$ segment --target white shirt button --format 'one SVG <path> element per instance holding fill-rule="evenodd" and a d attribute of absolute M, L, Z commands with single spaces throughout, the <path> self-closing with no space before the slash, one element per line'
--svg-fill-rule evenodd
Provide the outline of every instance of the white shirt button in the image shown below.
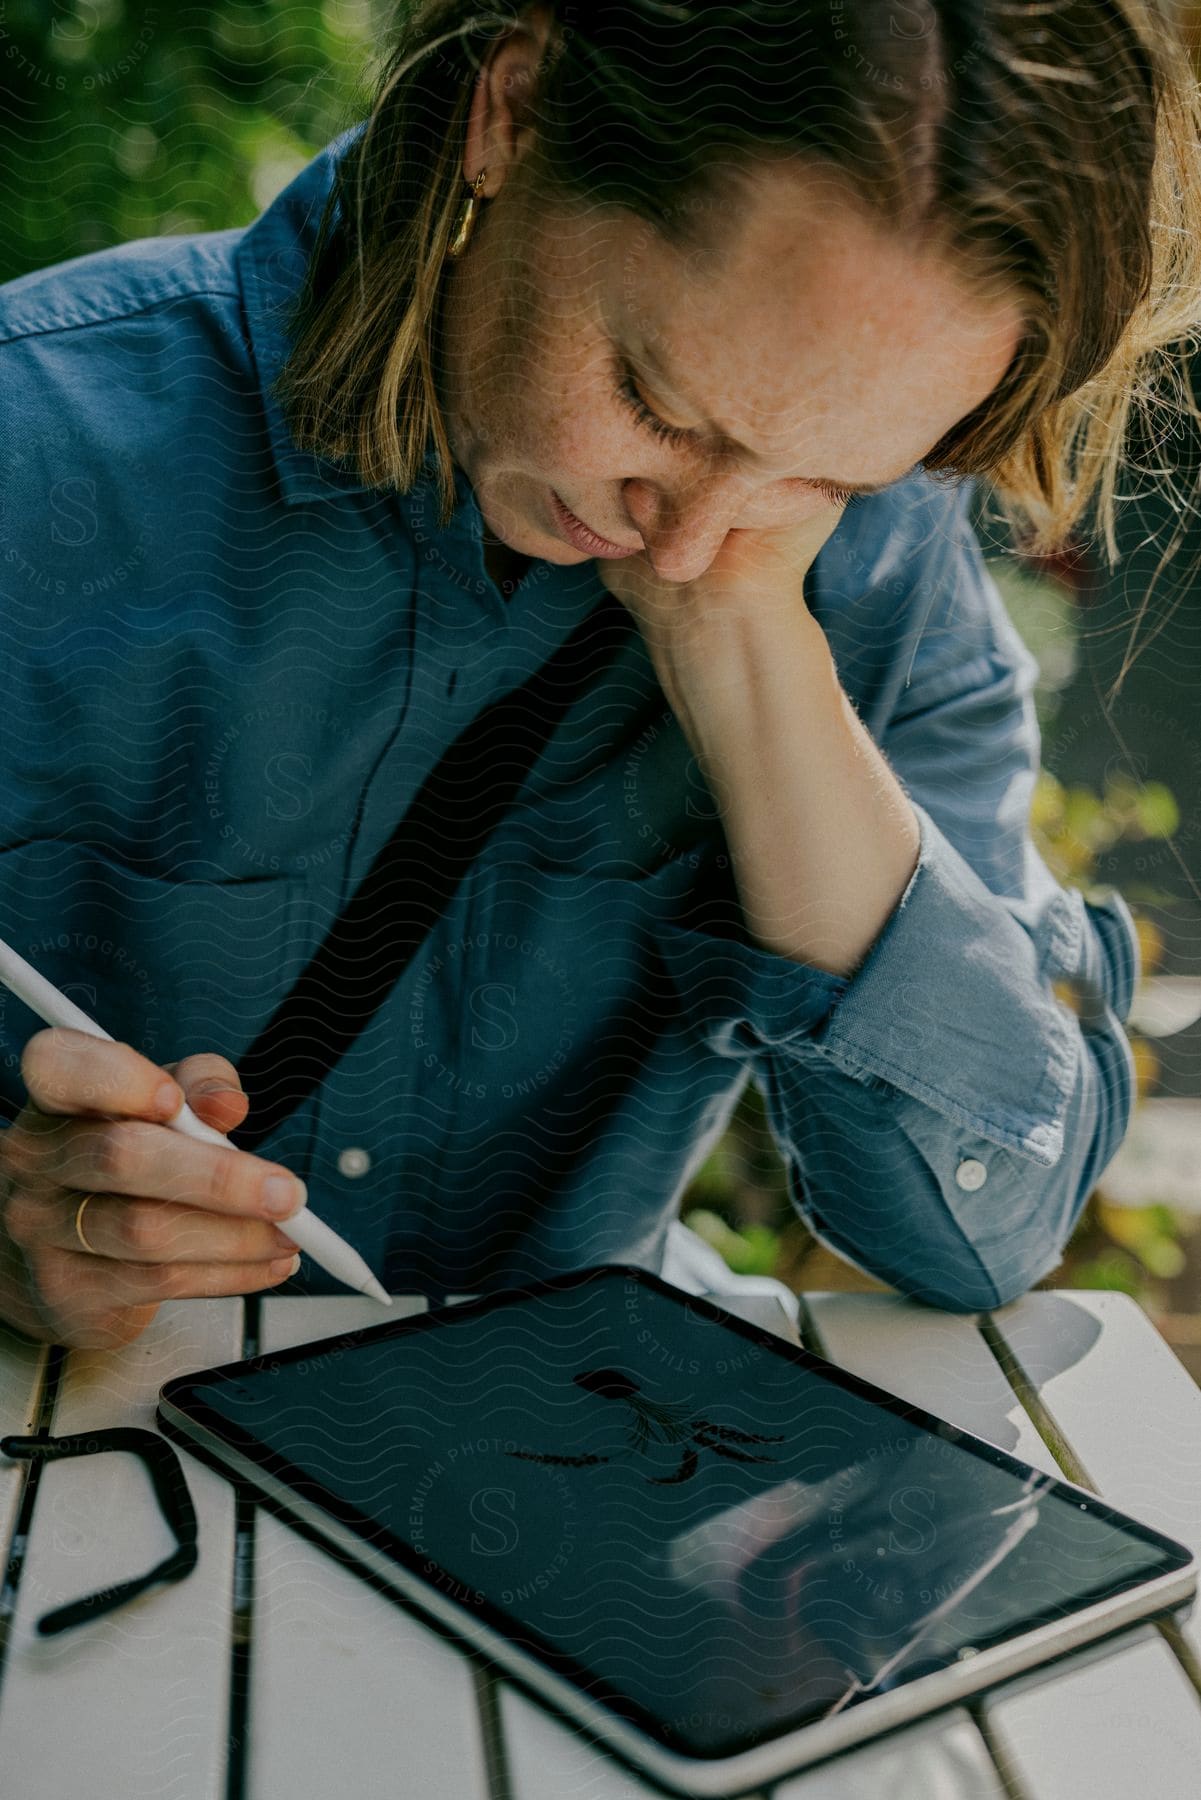
<path fill-rule="evenodd" d="M 976 1159 L 968 1158 L 960 1162 L 957 1168 L 955 1178 L 960 1188 L 969 1191 L 974 1191 L 983 1186 L 987 1178 L 987 1170 L 985 1164 Z"/>
<path fill-rule="evenodd" d="M 340 1152 L 337 1158 L 337 1168 L 340 1174 L 349 1178 L 357 1178 L 367 1173 L 371 1166 L 371 1158 L 367 1151 L 358 1147 L 347 1147 Z"/>

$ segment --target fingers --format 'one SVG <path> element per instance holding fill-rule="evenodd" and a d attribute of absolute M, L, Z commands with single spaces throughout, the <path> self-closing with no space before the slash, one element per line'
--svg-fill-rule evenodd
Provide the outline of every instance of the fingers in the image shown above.
<path fill-rule="evenodd" d="M 202 1143 L 168 1126 L 186 1102 L 224 1134 L 245 1117 L 248 1103 L 233 1065 L 217 1054 L 199 1054 L 163 1069 L 125 1044 L 60 1027 L 35 1033 L 26 1046 L 21 1067 L 30 1102 L 0 1139 L 0 1246 L 13 1266 L 7 1315 L 40 1337 L 88 1348 L 133 1341 L 164 1299 L 197 1295 L 221 1296 L 260 1291 L 288 1278 L 300 1264 L 295 1246 L 272 1222 L 296 1213 L 306 1202 L 305 1186 L 283 1167 L 231 1147 Z M 76 1212 L 86 1194 L 86 1250 L 76 1234 Z"/>
<path fill-rule="evenodd" d="M 239 1122 L 245 1117 L 249 1107 L 249 1097 L 244 1091 L 221 1088 L 195 1090 L 189 1097 L 188 1103 L 198 1114 L 202 1112 L 211 1113 L 215 1111 L 226 1115 Z"/>
<path fill-rule="evenodd" d="M 297 1247 L 282 1231 L 262 1219 L 223 1220 L 210 1213 L 156 1199 L 145 1200 L 126 1195 L 95 1193 L 89 1198 L 82 1222 L 86 1242 L 100 1258 L 160 1266 L 172 1263 L 259 1265 L 284 1257 L 291 1260 Z M 10 1208 L 8 1232 L 23 1248 L 53 1249 L 88 1254 L 80 1243 L 75 1224 L 84 1193 L 80 1192 L 30 1207 L 28 1213 Z"/>
<path fill-rule="evenodd" d="M 27 1043 L 21 1057 L 21 1074 L 32 1101 L 42 1112 L 59 1115 L 87 1113 L 161 1120 L 172 1118 L 183 1103 L 183 1090 L 163 1069 L 127 1045 L 58 1026 L 35 1033 Z"/>
<path fill-rule="evenodd" d="M 212 1092 L 192 1092 L 188 1097 L 188 1104 L 199 1120 L 226 1135 L 245 1120 L 249 1107 L 249 1097 L 243 1092 L 223 1089 Z"/>
<path fill-rule="evenodd" d="M 242 1092 L 240 1078 L 234 1065 L 225 1058 L 215 1053 L 197 1053 L 176 1062 L 164 1064 L 164 1069 L 174 1077 L 186 1095 L 190 1105 L 196 1093 L 215 1088 Z"/>
<path fill-rule="evenodd" d="M 52 1028 L 31 1037 L 22 1058 L 22 1075 L 31 1098 L 41 1111 L 55 1115 L 91 1113 L 165 1121 L 176 1116 L 185 1099 L 201 1117 L 225 1133 L 244 1119 L 250 1101 L 242 1091 L 237 1071 L 227 1059 L 215 1053 L 199 1053 L 160 1068 L 127 1045 L 64 1028 Z"/>
<path fill-rule="evenodd" d="M 201 1053 L 166 1066 L 183 1091 L 188 1104 L 197 1115 L 223 1132 L 227 1132 L 244 1119 L 249 1106 L 249 1099 L 242 1090 L 237 1070 L 225 1057 L 212 1053 Z"/>
<path fill-rule="evenodd" d="M 166 1300 L 195 1297 L 215 1298 L 260 1291 L 286 1279 L 299 1259 L 295 1255 L 276 1266 L 261 1261 L 155 1265 L 113 1260 L 80 1252 L 73 1254 L 53 1254 L 39 1261 L 39 1285 L 42 1302 L 51 1312 L 69 1312 L 75 1318 L 120 1316 L 138 1307 L 154 1306 Z"/>
<path fill-rule="evenodd" d="M 57 1123 L 54 1131 L 38 1131 L 26 1185 L 41 1183 L 85 1193 L 126 1195 L 196 1207 L 211 1213 L 269 1219 L 289 1216 L 305 1204 L 305 1185 L 284 1168 L 244 1151 L 205 1144 L 141 1119 L 95 1120 L 77 1117 Z M 280 1183 L 278 1195 L 270 1184 Z"/>

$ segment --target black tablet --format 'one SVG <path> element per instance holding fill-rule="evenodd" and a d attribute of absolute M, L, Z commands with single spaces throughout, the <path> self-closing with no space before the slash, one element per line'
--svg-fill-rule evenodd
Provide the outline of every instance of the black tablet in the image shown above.
<path fill-rule="evenodd" d="M 719 1794 L 765 1782 L 1147 1615 L 1184 1608 L 1196 1587 L 1191 1552 L 1095 1498 L 640 1269 L 608 1266 L 171 1380 L 160 1391 L 162 1431 L 229 1476 L 247 1482 L 276 1512 L 407 1604 L 418 1606 L 657 1780 L 689 1794 Z"/>

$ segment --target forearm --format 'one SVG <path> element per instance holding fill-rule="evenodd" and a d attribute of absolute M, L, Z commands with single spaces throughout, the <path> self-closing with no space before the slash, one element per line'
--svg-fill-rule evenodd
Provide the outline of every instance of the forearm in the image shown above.
<path fill-rule="evenodd" d="M 725 621 L 719 682 L 710 668 L 703 686 L 674 667 L 668 677 L 668 696 L 719 807 L 747 929 L 763 948 L 843 976 L 858 968 L 904 893 L 917 864 L 921 834 L 909 801 L 839 683 L 825 634 L 806 608 L 800 606 L 782 631 L 776 609 Z"/>

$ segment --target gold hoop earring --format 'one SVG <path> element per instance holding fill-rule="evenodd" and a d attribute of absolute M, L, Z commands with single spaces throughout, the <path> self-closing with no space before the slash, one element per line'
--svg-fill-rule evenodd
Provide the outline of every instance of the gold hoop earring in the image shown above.
<path fill-rule="evenodd" d="M 463 254 L 470 240 L 482 202 L 481 193 L 487 170 L 480 171 L 473 184 L 471 193 L 465 202 L 458 219 L 454 235 L 446 253 L 448 259 L 457 260 Z"/>

